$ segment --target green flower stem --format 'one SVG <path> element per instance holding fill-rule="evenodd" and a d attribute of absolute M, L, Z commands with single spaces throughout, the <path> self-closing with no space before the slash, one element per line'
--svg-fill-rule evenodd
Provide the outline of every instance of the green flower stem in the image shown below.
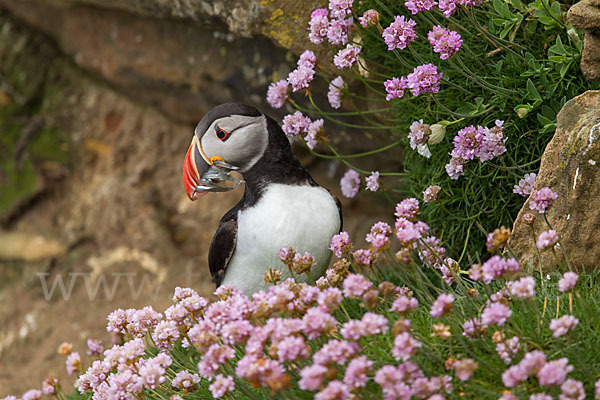
<path fill-rule="evenodd" d="M 370 171 L 363 170 L 356 167 L 351 164 L 345 160 L 344 159 L 340 159 L 344 164 L 360 173 L 368 175 L 372 174 L 371 173 Z M 407 175 L 405 173 L 387 172 L 380 172 L 379 176 L 403 176 Z M 332 145 L 328 143 L 329 148 L 335 155 L 339 157 L 339 154 Z"/>
<path fill-rule="evenodd" d="M 376 130 L 388 130 L 394 128 L 390 126 L 365 126 L 348 123 L 335 119 L 324 113 L 321 109 L 317 107 L 312 98 L 312 96 L 308 96 L 311 102 L 319 114 L 321 114 L 328 120 L 339 125 L 351 128 L 362 129 L 371 130 L 369 129 Z M 314 110 L 306 109 L 308 108 L 303 107 L 291 99 L 289 99 L 290 103 L 297 109 L 306 113 L 314 113 Z"/>
<path fill-rule="evenodd" d="M 348 155 L 327 155 L 319 153 L 312 151 L 312 154 L 325 159 L 345 159 L 358 158 L 368 156 L 382 152 L 390 149 L 400 145 L 401 141 L 397 141 L 390 144 L 380 148 L 361 153 L 357 153 Z"/>

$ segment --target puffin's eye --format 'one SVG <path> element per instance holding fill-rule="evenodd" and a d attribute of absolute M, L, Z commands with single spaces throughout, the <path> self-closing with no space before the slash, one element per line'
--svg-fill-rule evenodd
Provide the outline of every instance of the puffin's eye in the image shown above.
<path fill-rule="evenodd" d="M 230 133 L 224 130 L 217 125 L 215 127 L 216 132 L 216 136 L 222 141 L 228 140 Z"/>

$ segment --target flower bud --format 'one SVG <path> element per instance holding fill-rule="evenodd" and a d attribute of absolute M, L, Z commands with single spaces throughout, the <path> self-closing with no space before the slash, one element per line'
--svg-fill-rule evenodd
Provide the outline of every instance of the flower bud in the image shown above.
<path fill-rule="evenodd" d="M 431 134 L 428 140 L 428 144 L 432 145 L 440 143 L 444 138 L 446 133 L 446 127 L 440 123 L 437 123 L 430 126 L 431 132 Z"/>
<path fill-rule="evenodd" d="M 528 225 L 532 225 L 535 221 L 536 220 L 536 216 L 535 215 L 530 213 L 527 213 L 523 215 L 523 219 L 524 223 Z"/>

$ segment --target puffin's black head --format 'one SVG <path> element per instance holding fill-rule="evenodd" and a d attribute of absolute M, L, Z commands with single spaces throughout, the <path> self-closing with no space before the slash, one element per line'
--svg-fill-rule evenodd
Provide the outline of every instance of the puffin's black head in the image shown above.
<path fill-rule="evenodd" d="M 228 169 L 238 169 L 242 173 L 250 169 L 264 154 L 269 142 L 267 123 L 267 117 L 253 107 L 239 103 L 226 103 L 215 107 L 208 112 L 197 125 L 193 139 L 184 161 L 183 172 L 184 187 L 190 199 L 194 200 L 211 191 L 220 191 L 216 185 L 212 190 L 208 184 L 199 191 L 201 183 L 215 174 L 223 173 L 227 175 Z M 235 168 L 217 168 L 221 165 L 233 166 Z"/>

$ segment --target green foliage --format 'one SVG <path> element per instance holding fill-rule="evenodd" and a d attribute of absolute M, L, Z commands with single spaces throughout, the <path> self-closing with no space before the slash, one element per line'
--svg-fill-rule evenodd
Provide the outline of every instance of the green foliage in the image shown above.
<path fill-rule="evenodd" d="M 411 73 L 417 65 L 433 63 L 443 74 L 439 93 L 414 96 L 408 94 L 390 103 L 392 115 L 383 112 L 376 118 L 371 114 L 361 114 L 361 108 L 354 103 L 360 97 L 349 91 L 344 92 L 357 113 L 376 133 L 387 127 L 391 132 L 391 141 L 405 145 L 404 172 L 392 194 L 422 198 L 422 191 L 432 184 L 442 186 L 440 201 L 427 204 L 421 209 L 425 219 L 444 242 L 452 255 L 465 265 L 484 249 L 485 231 L 504 225 L 510 227 L 524 199 L 513 193 L 513 187 L 524 174 L 537 171 L 542 153 L 556 128 L 556 115 L 566 101 L 587 90 L 599 86 L 586 83 L 579 69 L 582 47 L 582 33 L 567 24 L 566 14 L 569 4 L 548 0 L 537 0 L 528 4 L 518 0 L 494 0 L 472 7 L 461 6 L 447 19 L 437 8 L 412 15 L 401 1 L 365 0 L 354 10 L 356 18 L 369 8 L 381 12 L 380 27 L 387 28 L 397 14 L 416 20 L 418 39 L 402 50 L 389 51 L 376 27 L 359 28 L 354 40 L 361 45 L 362 67 L 369 70 L 369 77 L 362 76 L 357 69 L 346 75 L 346 79 L 359 79 L 374 97 L 383 96 L 383 81 Z M 456 132 L 468 125 L 493 126 L 495 120 L 504 120 L 507 153 L 493 160 L 482 163 L 475 160 L 465 163 L 465 175 L 453 181 L 445 171 Z M 411 123 L 422 119 L 427 125 L 450 120 L 443 143 L 428 146 L 433 156 L 428 160 L 409 148 L 407 136 Z M 459 32 L 463 41 L 461 49 L 447 60 L 441 60 L 426 37 L 434 24 Z M 352 163 L 352 167 L 364 174 L 358 163 Z M 320 110 L 331 120 L 331 115 Z M 395 174 L 382 172 L 382 176 Z"/>

